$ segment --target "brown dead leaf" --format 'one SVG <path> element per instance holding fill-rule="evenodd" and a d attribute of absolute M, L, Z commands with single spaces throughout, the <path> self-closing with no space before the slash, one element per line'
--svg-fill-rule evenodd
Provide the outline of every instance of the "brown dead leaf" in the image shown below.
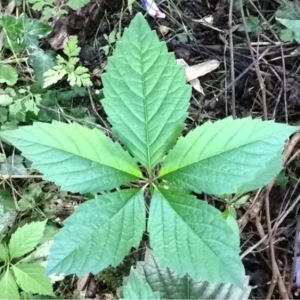
<path fill-rule="evenodd" d="M 159 32 L 164 36 L 164 35 L 168 34 L 171 29 L 169 27 L 162 25 L 161 24 L 158 28 Z"/>
<path fill-rule="evenodd" d="M 193 79 L 189 82 L 195 90 L 196 90 L 200 93 L 204 95 L 205 95 L 203 88 L 201 85 L 200 81 L 197 77 L 196 79 Z"/>
<path fill-rule="evenodd" d="M 191 66 L 188 65 L 184 59 L 177 59 L 177 64 L 183 65 L 184 67 L 186 79 L 193 87 L 196 90 L 204 95 L 204 92 L 202 87 L 198 78 L 199 77 L 203 76 L 213 71 L 219 67 L 220 63 L 218 60 L 211 60 Z"/>

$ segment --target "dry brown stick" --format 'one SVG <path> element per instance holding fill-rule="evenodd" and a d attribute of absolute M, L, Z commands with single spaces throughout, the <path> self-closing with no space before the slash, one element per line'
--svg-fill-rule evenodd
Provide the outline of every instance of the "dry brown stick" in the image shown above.
<path fill-rule="evenodd" d="M 280 218 L 278 221 L 276 221 L 272 229 L 272 233 L 275 233 L 280 225 L 284 221 L 291 211 L 293 211 L 296 206 L 300 201 L 300 197 L 299 195 L 284 213 Z M 265 235 L 255 244 L 250 247 L 242 253 L 241 257 L 243 258 L 248 255 L 252 251 L 265 241 L 268 239 L 269 235 Z M 257 219 L 257 216 L 256 217 Z"/>
<path fill-rule="evenodd" d="M 265 236 L 268 236 L 270 252 L 271 264 L 272 273 L 272 277 L 271 284 L 270 284 L 266 298 L 267 299 L 271 299 L 273 293 L 276 285 L 278 281 L 278 278 L 276 270 L 276 264 L 274 246 L 273 240 L 273 236 L 270 228 L 271 228 L 270 216 L 269 211 L 269 201 L 266 200 L 268 198 L 269 200 L 269 191 L 272 189 L 267 189 L 265 199 L 266 211 L 267 218 L 267 222 L 268 234 Z M 268 220 L 268 216 L 269 214 L 269 218 Z M 268 241 L 265 242 L 265 243 L 266 244 Z"/>
<path fill-rule="evenodd" d="M 283 92 L 283 88 L 281 86 L 280 90 L 277 95 L 275 104 L 274 109 L 272 115 L 272 119 L 276 119 L 275 118 L 277 111 L 278 106 Z"/>
<path fill-rule="evenodd" d="M 85 124 L 92 127 L 95 127 L 107 133 L 111 134 L 111 131 L 104 127 L 98 124 L 85 120 L 80 120 L 75 118 L 70 115 L 69 115 L 62 110 L 56 110 L 52 108 L 39 104 L 37 104 L 37 107 L 44 110 L 55 113 L 56 114 L 59 116 L 62 115 L 65 119 L 69 121 L 73 121 L 77 122 L 81 124 Z"/>
<path fill-rule="evenodd" d="M 265 199 L 265 205 L 266 213 L 267 225 L 269 236 L 270 254 L 272 270 L 272 283 L 269 288 L 268 294 L 267 295 L 267 299 L 270 299 L 273 293 L 274 285 L 278 284 L 278 286 L 282 299 L 290 300 L 289 299 L 289 295 L 282 278 L 279 270 L 275 256 L 275 253 L 273 237 L 271 222 L 270 212 L 269 199 L 269 195 L 272 188 L 275 182 L 275 180 L 273 180 L 267 187 Z"/>
<path fill-rule="evenodd" d="M 289 143 L 286 148 L 284 152 L 284 154 L 285 164 L 288 165 L 296 158 L 298 151 L 288 160 L 289 156 L 290 157 L 292 152 L 300 140 L 300 133 L 299 131 L 295 133 L 289 142 Z"/>
<path fill-rule="evenodd" d="M 42 175 L 0 175 L 0 180 L 3 179 L 1 180 L 14 179 L 42 179 Z"/>
<path fill-rule="evenodd" d="M 261 12 L 255 5 L 252 0 L 249 1 L 260 17 L 264 22 L 264 24 L 266 24 L 268 28 L 273 35 L 277 41 L 273 43 L 277 43 L 280 47 L 281 56 L 283 73 L 283 93 L 285 108 L 285 118 L 287 123 L 288 121 L 287 103 L 286 86 L 286 80 L 285 63 L 285 59 L 283 51 L 283 47 L 282 43 L 274 30 L 274 29 L 265 18 Z"/>
<path fill-rule="evenodd" d="M 259 189 L 256 194 L 252 202 L 252 205 L 238 221 L 240 232 L 241 233 L 250 220 L 254 219 L 258 214 L 261 210 L 261 209 L 263 202 L 263 197 L 259 197 L 260 193 L 261 193 L 262 189 Z"/>
<path fill-rule="evenodd" d="M 296 206 L 300 201 L 300 196 L 298 197 L 297 197 L 294 201 L 284 213 L 280 218 L 278 221 L 276 221 L 273 227 L 272 231 L 275 232 L 281 224 L 286 218 L 294 209 Z"/>
<path fill-rule="evenodd" d="M 275 256 L 274 244 L 273 239 L 273 233 L 275 232 L 275 228 L 271 226 L 270 208 L 269 203 L 269 195 L 272 188 L 275 182 L 275 179 L 268 184 L 266 191 L 265 202 L 266 212 L 267 226 L 269 235 L 270 255 L 272 267 L 272 283 L 269 288 L 268 295 L 267 299 L 269 299 L 272 295 L 275 283 L 277 283 L 282 299 L 289 299 L 289 294 L 286 288 L 280 273 Z M 299 132 L 294 135 L 286 146 L 284 152 L 283 164 L 285 165 L 287 163 L 288 159 L 299 140 Z M 294 206 L 299 202 L 297 198 L 293 206 Z"/>
<path fill-rule="evenodd" d="M 92 108 L 92 109 L 95 114 L 99 119 L 102 123 L 104 128 L 106 128 L 107 132 L 110 132 L 111 133 L 110 127 L 107 122 L 104 121 L 104 120 L 98 112 L 95 106 L 92 95 L 91 96 L 91 92 L 89 88 L 87 88 L 88 94 L 89 94 L 89 98 Z"/>
<path fill-rule="evenodd" d="M 298 149 L 289 160 L 289 164 L 290 163 L 294 160 L 300 156 L 300 149 Z"/>
<path fill-rule="evenodd" d="M 298 243 L 298 239 L 300 231 L 300 217 L 298 214 L 297 221 L 295 236 L 294 247 L 293 265 L 292 272 L 290 278 L 288 287 L 288 291 L 290 292 L 293 286 L 294 275 L 296 270 L 296 268 L 297 256 L 300 249 L 299 248 Z"/>
<path fill-rule="evenodd" d="M 270 212 L 269 199 L 269 195 L 272 188 L 275 182 L 275 180 L 271 181 L 267 187 L 265 199 L 266 215 L 267 221 L 267 225 L 269 236 L 270 253 L 272 268 L 272 283 L 270 287 L 269 286 L 268 297 L 270 298 L 273 292 L 274 286 L 273 288 L 273 283 L 277 283 L 282 299 L 289 299 L 289 295 L 281 276 L 277 263 L 275 256 L 275 253 L 273 240 L 274 226 L 272 229 L 271 222 Z M 294 149 L 300 138 L 298 131 L 291 139 L 285 148 L 283 155 L 283 164 L 286 165 L 289 157 Z"/>
<path fill-rule="evenodd" d="M 13 185 L 11 178 L 8 178 L 8 180 L 10 184 L 12 190 L 12 194 L 15 206 L 18 211 L 19 209 L 19 207 L 17 199 Z M 0 147 L 6 161 L 7 156 L 6 158 L 6 156 L 2 142 L 0 140 Z"/>
<path fill-rule="evenodd" d="M 233 36 L 232 30 L 233 24 L 232 16 L 233 14 L 233 0 L 230 0 L 229 13 L 229 27 L 230 25 L 229 32 L 229 40 L 230 60 L 230 66 L 231 82 L 234 82 L 235 80 L 235 74 L 234 55 Z M 233 84 L 231 88 L 231 103 L 232 117 L 235 118 L 236 118 L 236 113 L 235 94 L 235 85 Z"/>
<path fill-rule="evenodd" d="M 242 22 L 245 29 L 245 34 L 248 45 L 252 59 L 253 60 L 255 69 L 259 83 L 262 95 L 263 113 L 264 119 L 267 120 L 268 118 L 267 110 L 266 95 L 266 90 L 264 82 L 257 59 L 255 58 L 253 49 L 251 45 L 251 42 L 247 28 L 246 20 L 245 19 L 244 8 L 242 0 L 239 0 L 240 6 L 241 10 L 240 8 L 242 18 Z"/>
<path fill-rule="evenodd" d="M 261 223 L 260 219 L 261 218 L 257 215 L 255 219 L 255 224 L 259 235 L 262 240 L 263 238 L 264 240 L 265 236 L 267 236 Z M 267 242 L 264 242 L 265 246 L 267 246 Z"/>
<path fill-rule="evenodd" d="M 226 92 L 241 79 L 241 78 L 247 74 L 250 69 L 254 66 L 254 62 L 253 62 L 249 64 L 247 68 L 243 69 L 245 70 L 237 76 L 234 81 L 231 81 L 229 85 L 224 89 L 217 94 L 214 98 L 207 102 L 205 106 L 208 106 L 213 103 L 213 102 L 218 100 L 218 98 Z M 258 62 L 269 52 L 269 48 L 268 48 L 257 58 L 257 62 Z"/>
<path fill-rule="evenodd" d="M 258 241 L 258 242 L 247 249 L 241 254 L 241 259 L 242 259 L 252 252 L 253 250 L 257 248 L 260 244 L 265 243 L 266 239 L 267 241 L 268 235 L 266 235 L 262 238 Z"/>
<path fill-rule="evenodd" d="M 242 255 L 243 258 L 250 253 L 254 249 L 262 243 L 264 243 L 267 238 L 269 238 L 270 251 L 274 252 L 273 253 L 272 265 L 273 275 L 275 274 L 276 276 L 275 280 L 273 280 L 269 288 L 268 295 L 269 299 L 271 297 L 276 284 L 277 282 L 279 287 L 281 294 L 284 298 L 282 299 L 288 299 L 288 292 L 280 275 L 279 269 L 277 263 L 275 259 L 273 239 L 272 235 L 275 231 L 277 227 L 271 228 L 270 216 L 269 211 L 269 202 L 270 201 L 266 201 L 266 208 L 267 220 L 269 217 L 268 230 L 268 234 L 263 237 L 260 241 L 246 250 Z M 261 209 L 253 209 L 257 206 L 260 208 L 263 202 L 261 200 L 264 198 L 259 196 L 261 190 L 259 190 L 256 195 L 252 208 L 248 210 L 246 214 L 239 221 L 240 226 L 245 225 L 246 221 L 245 220 L 256 218 L 260 210 Z M 289 158 L 300 139 L 300 134 L 298 131 L 290 140 L 286 145 L 283 154 L 283 165 L 286 166 L 290 162 Z M 268 185 L 266 196 L 266 200 L 268 200 L 269 193 L 274 184 L 275 180 L 274 180 Z M 299 200 L 297 198 L 288 210 L 290 211 L 295 207 Z M 287 216 L 286 212 L 281 219 L 281 222 Z M 256 211 L 255 212 L 254 216 L 252 211 Z M 240 227 L 242 232 L 243 228 Z M 252 212 L 250 215 L 250 211 Z"/>
<path fill-rule="evenodd" d="M 287 100 L 287 93 L 286 76 L 285 59 L 282 45 L 280 45 L 281 56 L 282 60 L 283 80 L 283 94 L 285 110 L 285 118 L 287 124 L 288 122 L 288 117 Z"/>

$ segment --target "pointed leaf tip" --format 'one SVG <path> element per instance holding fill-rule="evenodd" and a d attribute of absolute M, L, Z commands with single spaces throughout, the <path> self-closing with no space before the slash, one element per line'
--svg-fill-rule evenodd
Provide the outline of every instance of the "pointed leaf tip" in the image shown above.
<path fill-rule="evenodd" d="M 45 272 L 45 268 L 39 265 L 32 263 L 23 263 L 11 266 L 16 278 L 16 281 L 23 291 L 30 293 L 45 295 L 51 296 L 55 296 L 53 292 L 50 278 L 46 277 Z"/>
<path fill-rule="evenodd" d="M 129 189 L 107 194 L 86 202 L 80 205 L 73 215 L 66 219 L 63 227 L 55 237 L 48 260 L 47 271 L 49 275 L 62 273 L 66 275 L 75 273 L 80 276 L 89 273 L 96 274 L 110 265 L 117 266 L 129 252 L 132 247 L 138 247 L 145 228 L 145 209 L 143 191 L 136 189 Z"/>
<path fill-rule="evenodd" d="M 163 163 L 159 176 L 168 181 L 171 186 L 184 188 L 199 193 L 206 192 L 204 193 L 218 195 L 236 193 L 242 193 L 259 188 L 267 184 L 279 173 L 282 168 L 282 153 L 286 139 L 299 128 L 277 123 L 271 121 L 263 121 L 256 119 L 247 118 L 241 119 L 233 119 L 230 117 L 213 123 L 209 121 L 198 127 L 192 131 L 185 137 L 181 137 L 175 146 L 169 153 Z"/>
<path fill-rule="evenodd" d="M 11 258 L 17 258 L 22 256 L 32 251 L 36 247 L 38 243 L 41 239 L 43 235 L 45 226 L 47 220 L 40 222 L 34 222 L 27 224 L 23 225 L 23 226 L 18 228 L 12 235 L 9 244 L 9 252 Z"/>
<path fill-rule="evenodd" d="M 244 283 L 242 289 L 234 285 L 226 283 L 213 283 L 199 280 L 195 280 L 188 276 L 181 277 L 173 271 L 167 268 L 163 268 L 159 265 L 154 256 L 152 251 L 147 248 L 144 261 L 137 262 L 136 269 L 137 273 L 144 281 L 148 283 L 152 290 L 160 293 L 161 299 L 211 299 L 221 300 L 225 299 L 240 300 L 247 300 L 252 289 L 249 285 L 249 277 L 244 275 Z"/>
<path fill-rule="evenodd" d="M 0 300 L 13 300 L 20 299 L 20 296 L 18 291 L 18 287 L 16 283 L 14 278 L 9 269 L 7 269 L 4 273 L 0 279 L 0 292 L 1 290 L 0 296 Z"/>
<path fill-rule="evenodd" d="M 150 171 L 154 167 L 158 164 L 165 153 L 174 145 L 184 126 L 184 122 L 187 116 L 187 111 L 191 94 L 191 87 L 186 84 L 183 67 L 177 65 L 174 55 L 169 53 L 165 43 L 160 42 L 155 32 L 151 31 L 148 24 L 141 14 L 137 14 L 130 26 L 126 29 L 122 38 L 117 44 L 114 56 L 108 59 L 107 72 L 102 76 L 104 96 L 102 103 L 115 133 L 137 160 Z"/>
<path fill-rule="evenodd" d="M 1 138 L 19 148 L 24 156 L 33 162 L 33 167 L 43 173 L 46 180 L 52 181 L 61 186 L 63 190 L 74 192 L 87 193 L 95 193 L 100 191 L 112 189 L 142 176 L 141 172 L 134 159 L 123 149 L 119 143 L 113 141 L 97 128 L 91 129 L 75 123 L 70 124 L 54 121 L 50 124 L 37 122 L 30 126 L 25 126 L 14 130 L 4 131 L 0 133 Z M 81 176 L 84 172 L 84 178 Z"/>
<path fill-rule="evenodd" d="M 127 281 L 123 289 L 123 298 L 121 298 L 125 300 L 146 299 L 152 300 L 153 299 L 160 299 L 160 297 L 159 292 L 153 292 L 150 287 L 148 283 L 140 276 L 134 268 L 131 268 L 130 274 L 126 281 Z"/>
<path fill-rule="evenodd" d="M 151 246 L 156 259 L 162 267 L 167 267 L 176 272 L 181 277 L 187 274 L 193 279 L 214 282 L 231 283 L 239 286 L 243 286 L 243 267 L 239 255 L 239 246 L 236 242 L 236 238 L 230 227 L 229 228 L 218 210 L 204 202 L 198 200 L 193 196 L 172 190 L 155 189 L 151 202 L 149 215 L 148 230 L 150 237 Z"/>

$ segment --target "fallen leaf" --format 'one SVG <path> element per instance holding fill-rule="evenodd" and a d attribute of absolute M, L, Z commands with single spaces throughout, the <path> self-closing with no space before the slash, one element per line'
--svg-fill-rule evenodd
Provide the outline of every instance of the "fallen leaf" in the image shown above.
<path fill-rule="evenodd" d="M 218 60 L 211 60 L 191 66 L 188 65 L 184 59 L 177 59 L 177 64 L 183 65 L 184 67 L 186 79 L 193 87 L 196 90 L 204 95 L 204 92 L 202 87 L 198 78 L 199 77 L 203 76 L 213 71 L 219 67 L 220 63 Z"/>
<path fill-rule="evenodd" d="M 195 90 L 196 90 L 202 94 L 205 95 L 203 88 L 201 85 L 200 81 L 197 77 L 196 79 L 193 79 L 190 81 L 189 82 Z"/>
<path fill-rule="evenodd" d="M 206 16 L 198 20 L 194 19 L 192 20 L 195 22 L 204 24 L 213 25 L 213 23 L 214 19 L 212 15 L 207 15 L 209 16 Z"/>
<path fill-rule="evenodd" d="M 167 35 L 165 34 L 169 33 L 170 29 L 169 27 L 162 25 L 161 24 L 158 28 L 159 32 L 163 35 Z"/>

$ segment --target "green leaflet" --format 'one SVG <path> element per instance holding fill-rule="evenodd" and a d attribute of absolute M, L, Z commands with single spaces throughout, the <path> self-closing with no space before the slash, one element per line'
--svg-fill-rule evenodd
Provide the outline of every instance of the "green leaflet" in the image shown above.
<path fill-rule="evenodd" d="M 29 224 L 25 224 L 25 225 L 17 229 L 15 233 L 13 234 L 12 235 L 9 243 L 9 247 L 10 259 L 20 257 L 27 253 L 28 253 L 33 250 L 41 239 L 44 231 L 45 225 L 47 221 L 46 220 L 42 222 L 33 222 Z"/>
<path fill-rule="evenodd" d="M 248 299 L 251 289 L 248 285 L 249 280 L 249 276 L 244 276 L 244 281 L 242 289 L 231 284 L 212 283 L 194 280 L 188 276 L 180 277 L 174 272 L 167 268 L 161 268 L 158 264 L 153 255 L 152 251 L 147 248 L 144 261 L 137 262 L 136 269 L 137 274 L 146 282 L 148 283 L 152 290 L 159 292 L 161 299 L 216 299 L 220 300 L 224 299 L 239 300 L 244 300 Z"/>
<path fill-rule="evenodd" d="M 5 248 L 3 244 L 0 243 L 0 262 L 5 262 L 8 256 L 8 252 L 6 248 Z"/>
<path fill-rule="evenodd" d="M 0 279 L 0 289 L 1 293 L 0 294 L 0 300 L 7 300 L 11 299 L 12 300 L 20 299 L 20 294 L 19 296 L 18 288 L 14 279 L 9 269 L 8 268 Z"/>
<path fill-rule="evenodd" d="M 15 130 L 2 132 L 0 133 L 0 137 L 11 143 L 22 151 L 24 156 L 33 162 L 33 167 L 44 173 L 44 178 L 54 182 L 62 187 L 62 189 L 73 192 L 93 193 L 114 188 L 142 176 L 141 172 L 132 157 L 125 151 L 121 147 L 118 143 L 115 143 L 107 137 L 99 129 L 90 129 L 75 123 L 69 124 L 53 121 L 51 125 L 37 122 L 32 126 L 25 126 Z"/>
<path fill-rule="evenodd" d="M 68 6 L 72 9 L 74 10 L 78 10 L 83 7 L 90 2 L 88 1 L 90 0 L 70 0 L 65 4 Z"/>
<path fill-rule="evenodd" d="M 299 44 L 300 42 L 300 20 L 292 20 L 286 19 L 276 18 L 276 20 L 289 29 L 293 33 L 293 37 Z"/>
<path fill-rule="evenodd" d="M 284 26 L 287 28 L 281 28 L 281 26 L 277 26 L 279 30 L 279 35 L 282 41 L 292 42 L 294 38 L 299 44 L 300 42 L 300 14 L 299 9 L 300 7 L 299 2 L 294 1 L 288 2 L 282 2 L 275 12 L 275 16 L 276 20 Z"/>
<path fill-rule="evenodd" d="M 171 150 L 163 164 L 159 177 L 169 181 L 170 185 L 179 186 L 193 191 L 199 193 L 204 192 L 210 194 L 225 194 L 250 191 L 261 187 L 267 184 L 282 168 L 282 151 L 285 140 L 298 128 L 268 121 L 254 120 L 247 118 L 234 120 L 230 117 L 213 123 L 208 122 L 192 131 L 185 137 L 181 137 L 173 150 Z"/>
<path fill-rule="evenodd" d="M 0 25 L 3 29 L 4 35 L 4 47 L 13 51 L 21 52 L 27 48 L 33 48 L 38 47 L 38 40 L 43 37 L 47 35 L 52 29 L 50 25 L 39 22 L 37 20 L 28 18 L 24 15 L 20 15 L 19 17 L 15 17 L 10 15 L 2 15 L 0 18 Z"/>
<path fill-rule="evenodd" d="M 145 210 L 143 190 L 135 189 L 131 189 L 112 193 L 107 195 L 100 196 L 94 200 L 90 200 L 80 205 L 73 215 L 66 219 L 64 226 L 54 238 L 54 244 L 50 251 L 47 268 L 47 274 L 58 274 L 63 273 L 67 275 L 75 272 L 79 276 L 90 272 L 96 274 L 110 265 L 117 266 L 128 253 L 132 247 L 138 247 L 144 231 L 145 231 Z"/>
<path fill-rule="evenodd" d="M 10 194 L 10 193 L 4 190 L 0 189 L 0 235 L 5 234 L 8 230 L 9 226 L 12 226 L 13 223 L 17 214 L 15 211 L 15 207 L 13 198 Z M 3 168 L 5 172 L 8 169 L 8 165 L 0 164 L 0 174 L 6 174 L 3 171 Z M 8 157 L 7 160 L 9 159 Z"/>
<path fill-rule="evenodd" d="M 28 58 L 28 61 L 34 70 L 36 81 L 39 85 L 43 86 L 44 80 L 43 74 L 50 69 L 51 69 L 55 66 L 53 55 L 52 56 L 49 50 L 49 52 L 45 52 L 44 50 L 38 48 L 33 50 Z"/>
<path fill-rule="evenodd" d="M 114 56 L 109 58 L 107 68 L 107 73 L 102 76 L 105 98 L 102 103 L 115 133 L 128 149 L 149 171 L 159 163 L 162 157 L 174 144 L 184 126 L 184 121 L 187 116 L 187 110 L 192 89 L 186 85 L 182 67 L 177 65 L 173 54 L 168 53 L 165 43 L 160 42 L 155 32 L 151 31 L 142 14 L 137 14 L 122 38 L 117 44 Z"/>
<path fill-rule="evenodd" d="M 12 269 L 16 278 L 17 283 L 21 288 L 24 292 L 44 295 L 55 296 L 52 290 L 52 286 L 50 278 L 45 276 L 45 268 L 39 265 L 22 263 L 17 265 L 12 265 Z"/>
<path fill-rule="evenodd" d="M 4 175 L 26 175 L 28 174 L 28 170 L 24 165 L 24 157 L 23 157 L 19 155 L 12 154 L 6 158 L 6 161 L 0 164 L 0 173 Z M 13 203 L 13 199 L 12 198 L 11 203 Z M 0 195 L 0 199 L 2 198 Z M 0 201 L 1 203 L 1 199 Z"/>
<path fill-rule="evenodd" d="M 123 291 L 123 298 L 121 299 L 133 299 L 131 300 L 140 299 L 160 299 L 159 293 L 157 292 L 153 292 L 150 287 L 148 283 L 143 280 L 138 274 L 137 271 L 132 268 L 131 269 L 130 274 L 128 278 L 127 277 L 127 282 L 124 286 Z"/>
<path fill-rule="evenodd" d="M 168 191 L 155 189 L 151 202 L 148 223 L 148 231 L 150 235 L 151 246 L 158 263 L 163 267 L 168 267 L 176 272 L 180 278 L 188 273 L 193 279 L 214 282 L 232 283 L 239 286 L 243 286 L 243 276 L 242 265 L 239 255 L 239 248 L 232 230 L 227 225 L 218 210 L 202 201 L 197 200 L 194 196 L 189 195 L 175 191 Z"/>
<path fill-rule="evenodd" d="M 18 79 L 18 74 L 16 70 L 16 69 L 9 65 L 0 64 L 0 83 L 5 83 L 10 86 L 11 86 L 15 85 Z"/>

